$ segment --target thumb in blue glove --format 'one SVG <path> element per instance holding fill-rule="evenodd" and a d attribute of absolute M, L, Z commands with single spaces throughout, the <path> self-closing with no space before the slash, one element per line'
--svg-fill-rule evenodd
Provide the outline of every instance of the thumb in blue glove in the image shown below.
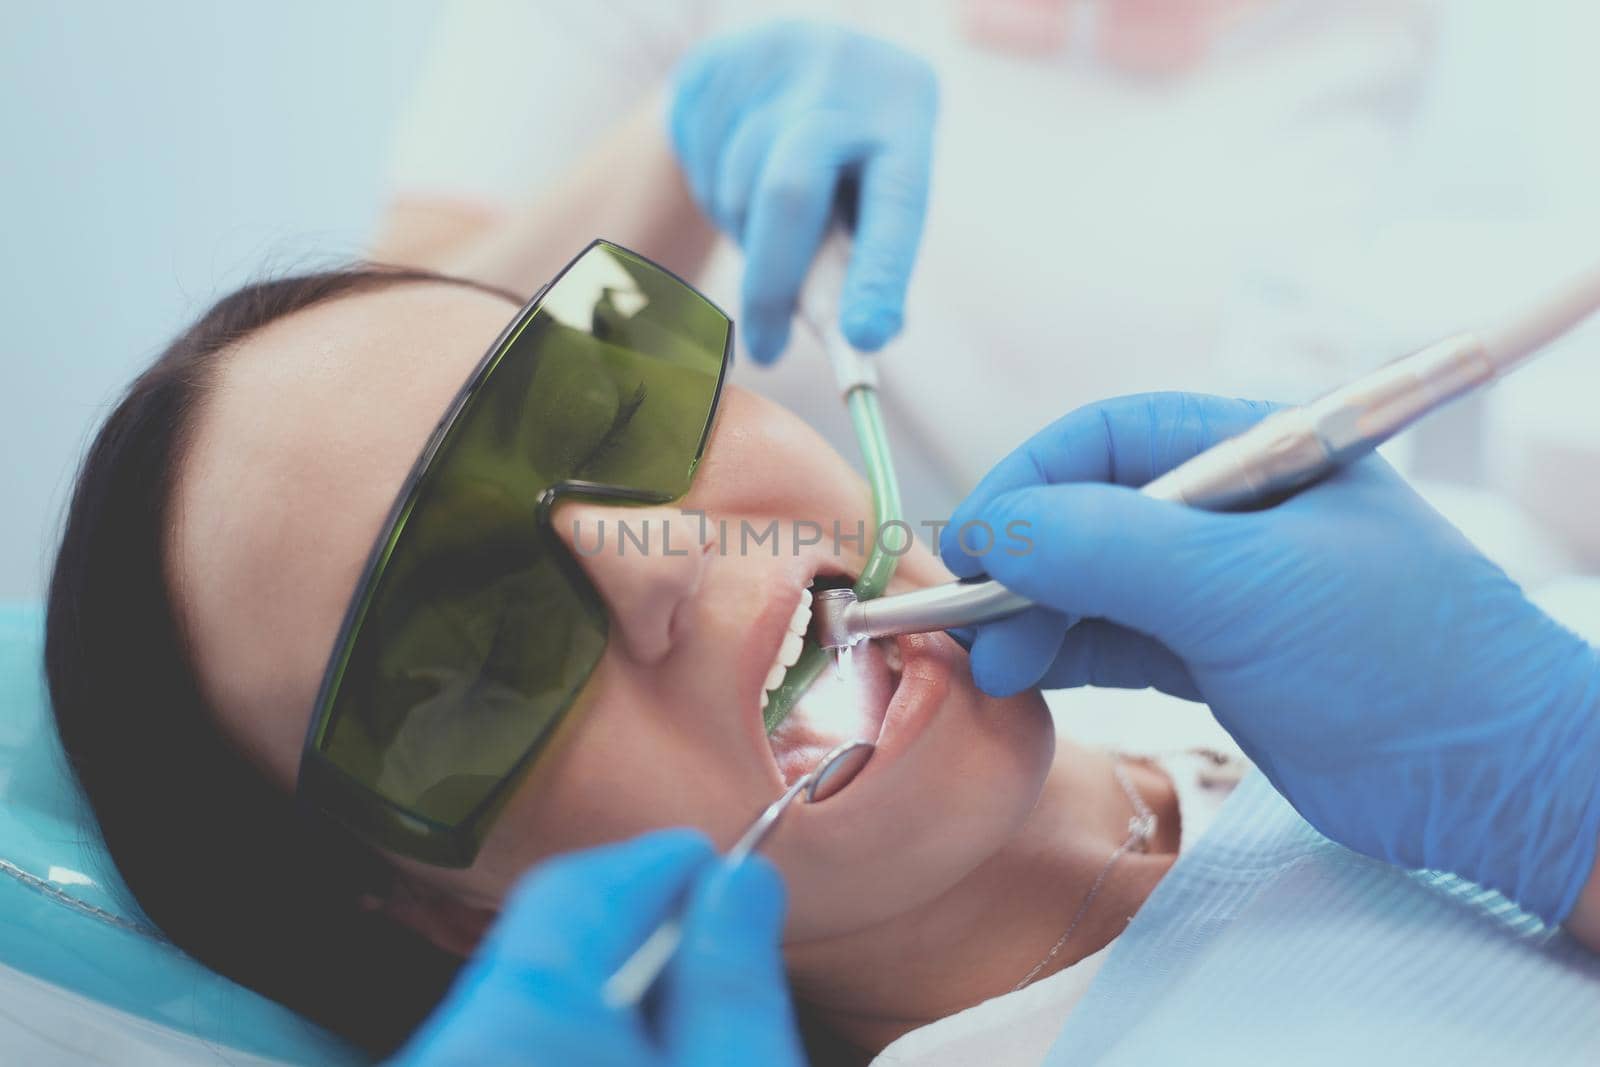
<path fill-rule="evenodd" d="M 763 857 L 755 856 L 734 868 L 720 864 L 697 885 L 686 919 L 684 940 L 663 981 L 662 1032 L 669 1063 L 710 1065 L 740 1063 L 803 1064 L 779 945 L 784 917 L 784 887 L 775 867 Z"/>
<path fill-rule="evenodd" d="M 741 1062 L 803 1067 L 778 946 L 784 910 L 783 886 L 772 864 L 757 856 L 732 869 L 719 862 L 703 834 L 667 830 L 620 844 L 559 858 L 536 869 L 510 896 L 504 912 L 443 1003 L 394 1061 L 403 1067 L 451 1067 L 482 1064 L 618 1064 L 684 1067 Z M 692 901 L 678 953 L 665 976 L 660 1011 L 611 1008 L 601 996 L 605 981 L 687 894 Z"/>
<path fill-rule="evenodd" d="M 826 24 L 783 21 L 711 39 L 687 56 L 674 77 L 669 110 L 670 137 L 698 205 L 745 250 L 740 332 L 757 362 L 772 362 L 785 347 L 798 294 L 837 206 L 854 218 L 854 244 L 840 305 L 841 327 L 847 339 L 860 350 L 877 350 L 901 329 L 906 291 L 925 219 L 937 95 L 936 79 L 926 62 L 883 41 Z M 836 203 L 846 189 L 853 191 L 853 203 Z"/>
<path fill-rule="evenodd" d="M 1007 693 L 1029 685 L 1146 687 L 1208 702 L 1219 721 L 1307 820 L 1328 836 L 1358 851 L 1402 866 L 1448 870 L 1501 891 L 1550 921 L 1567 916 L 1594 864 L 1600 819 L 1600 659 L 1592 647 L 1550 619 L 1376 456 L 1364 460 L 1293 498 L 1255 513 L 1213 514 L 1142 496 L 1133 489 L 1247 426 L 1270 410 L 1262 405 L 1177 393 L 1119 399 L 1073 412 L 996 466 L 950 523 L 1026 524 L 1033 550 L 968 558 L 949 537 L 941 546 L 947 565 L 963 576 L 983 571 L 1045 607 L 977 630 L 970 652 L 975 678 L 990 692 Z"/>

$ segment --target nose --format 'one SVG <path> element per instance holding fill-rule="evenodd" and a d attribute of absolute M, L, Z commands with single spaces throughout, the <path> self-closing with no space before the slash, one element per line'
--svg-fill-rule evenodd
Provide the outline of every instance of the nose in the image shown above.
<path fill-rule="evenodd" d="M 708 561 L 701 520 L 673 507 L 620 507 L 569 500 L 557 506 L 553 519 L 557 532 L 596 587 L 609 612 L 613 635 L 619 637 L 626 655 L 642 663 L 655 663 L 669 652 L 677 635 L 673 628 L 689 614 L 680 610 L 694 598 Z"/>

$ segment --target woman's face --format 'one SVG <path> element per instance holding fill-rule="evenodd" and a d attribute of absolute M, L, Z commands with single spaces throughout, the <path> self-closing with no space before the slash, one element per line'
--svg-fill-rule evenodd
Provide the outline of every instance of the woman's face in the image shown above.
<path fill-rule="evenodd" d="M 853 785 L 825 803 L 794 808 L 767 848 L 791 886 L 790 940 L 825 938 L 870 927 L 940 895 L 999 848 L 1031 812 L 1052 758 L 1052 724 L 1037 694 L 997 702 L 975 690 L 961 649 L 943 634 L 908 637 L 857 655 L 862 681 L 858 716 L 807 717 L 807 704 L 771 740 L 763 729 L 762 694 L 804 591 L 816 576 L 858 574 L 866 545 L 831 539 L 836 520 L 847 535 L 871 520 L 870 493 L 851 467 L 811 429 L 775 403 L 730 386 L 690 492 L 677 506 L 648 510 L 568 504 L 556 511 L 556 525 L 592 578 L 611 614 L 610 638 L 566 738 L 519 787 L 494 825 L 473 868 L 454 872 L 401 861 L 412 882 L 437 898 L 492 909 L 521 872 L 548 854 L 677 824 L 702 827 L 723 847 L 795 776 L 835 741 L 867 735 L 880 749 Z M 424 440 L 485 349 L 517 309 L 507 302 L 462 286 L 409 284 L 335 301 L 274 323 L 229 353 L 189 440 L 177 483 L 169 569 L 204 688 L 226 731 L 271 778 L 292 790 L 309 716 L 327 657 L 368 552 Z M 895 585 L 907 589 L 949 579 L 920 545 L 901 559 Z M 651 552 L 619 551 L 618 519 L 651 529 Z M 826 532 L 819 544 L 794 548 L 794 532 L 815 536 L 807 520 Z M 775 520 L 779 537 L 755 542 Z M 660 551 L 667 527 L 673 554 Z"/>

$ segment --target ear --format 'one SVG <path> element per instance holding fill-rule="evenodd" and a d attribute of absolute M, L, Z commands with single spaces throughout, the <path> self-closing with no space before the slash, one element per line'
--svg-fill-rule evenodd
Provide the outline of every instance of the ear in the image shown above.
<path fill-rule="evenodd" d="M 390 919 L 413 930 L 439 948 L 466 958 L 476 949 L 484 934 L 497 917 L 495 910 L 467 903 L 445 892 L 415 885 L 403 878 L 396 878 L 387 897 L 367 896 L 361 901 L 364 908 L 382 912 Z"/>

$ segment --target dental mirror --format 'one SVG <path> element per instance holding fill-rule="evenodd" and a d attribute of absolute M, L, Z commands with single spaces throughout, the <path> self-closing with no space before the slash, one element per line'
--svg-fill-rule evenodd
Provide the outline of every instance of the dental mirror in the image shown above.
<path fill-rule="evenodd" d="M 807 803 L 814 803 L 831 798 L 851 783 L 870 759 L 875 750 L 873 742 L 858 740 L 839 745 L 824 756 L 813 769 L 798 779 L 762 813 L 726 855 L 725 860 L 731 865 L 740 862 L 758 847 L 775 827 L 791 803 L 799 796 L 804 796 Z"/>
<path fill-rule="evenodd" d="M 851 783 L 866 765 L 875 751 L 875 743 L 863 740 L 856 740 L 838 746 L 825 757 L 809 775 L 812 780 L 806 789 L 806 802 L 815 803 L 831 798 Z"/>
<path fill-rule="evenodd" d="M 780 797 L 767 807 L 721 860 L 730 866 L 741 862 L 759 847 L 777 825 L 787 808 L 802 795 L 808 804 L 826 800 L 836 795 L 854 780 L 875 753 L 875 743 L 858 739 L 839 745 L 824 756 L 815 767 L 790 785 Z M 679 911 L 662 922 L 640 946 L 609 978 L 602 991 L 604 1002 L 614 1008 L 633 1007 L 642 1000 L 671 959 L 682 936 L 682 905 Z"/>

